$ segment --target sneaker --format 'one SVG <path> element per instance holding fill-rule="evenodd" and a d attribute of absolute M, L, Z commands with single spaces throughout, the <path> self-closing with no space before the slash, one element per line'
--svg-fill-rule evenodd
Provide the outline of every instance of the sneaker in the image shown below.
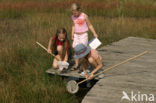
<path fill-rule="evenodd" d="M 90 70 L 87 70 L 87 74 L 90 74 Z"/>
<path fill-rule="evenodd" d="M 84 72 L 82 72 L 81 71 L 80 76 L 84 76 Z M 87 70 L 87 74 L 91 73 L 89 72 L 91 71 Z"/>
<path fill-rule="evenodd" d="M 99 75 L 98 78 L 100 79 L 104 78 L 104 73 L 103 73 Z"/>
<path fill-rule="evenodd" d="M 81 71 L 80 76 L 84 76 L 84 72 L 82 72 Z"/>

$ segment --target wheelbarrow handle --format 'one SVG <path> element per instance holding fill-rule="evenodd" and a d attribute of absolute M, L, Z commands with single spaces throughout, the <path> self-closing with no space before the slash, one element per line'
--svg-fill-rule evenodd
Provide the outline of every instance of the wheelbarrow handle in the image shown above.
<path fill-rule="evenodd" d="M 90 79 L 85 79 L 79 82 L 78 81 L 78 85 L 88 80 L 90 80 L 101 74 L 105 72 L 118 66 L 122 64 L 126 63 L 131 60 L 135 59 L 147 53 L 149 51 L 145 51 L 135 56 L 121 62 L 117 64 L 106 69 L 101 72 L 100 72 L 96 74 Z"/>
<path fill-rule="evenodd" d="M 38 42 L 36 42 L 37 44 L 45 50 L 48 51 L 47 48 L 46 48 L 41 44 Z M 61 60 L 52 53 L 49 53 L 54 57 L 59 61 Z"/>

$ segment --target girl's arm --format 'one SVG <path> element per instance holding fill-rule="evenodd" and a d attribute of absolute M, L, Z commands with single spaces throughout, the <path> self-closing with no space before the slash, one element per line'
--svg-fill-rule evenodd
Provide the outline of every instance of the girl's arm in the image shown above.
<path fill-rule="evenodd" d="M 87 24 L 92 33 L 93 33 L 94 37 L 98 38 L 98 37 L 97 33 L 96 33 L 94 28 L 89 19 L 87 15 L 85 16 L 86 22 Z"/>
<path fill-rule="evenodd" d="M 74 40 L 74 31 L 75 27 L 74 29 L 74 23 L 72 21 L 72 40 Z"/>
<path fill-rule="evenodd" d="M 51 49 L 52 39 L 50 38 L 48 46 L 48 51 L 46 52 L 51 53 L 52 53 Z"/>
<path fill-rule="evenodd" d="M 68 59 L 68 53 L 66 49 L 66 55 L 65 53 L 64 61 L 66 61 L 67 63 Z"/>
<path fill-rule="evenodd" d="M 102 62 L 99 56 L 96 60 L 97 64 L 98 64 L 96 68 L 92 71 L 89 77 L 90 78 L 92 78 L 94 76 L 94 72 L 95 73 L 100 69 L 101 69 L 103 65 L 102 66 Z"/>

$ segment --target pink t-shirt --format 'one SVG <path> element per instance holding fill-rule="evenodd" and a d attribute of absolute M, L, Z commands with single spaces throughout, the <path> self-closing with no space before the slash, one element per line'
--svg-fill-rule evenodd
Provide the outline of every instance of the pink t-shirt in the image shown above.
<path fill-rule="evenodd" d="M 81 13 L 79 17 L 74 17 L 72 14 L 72 21 L 73 19 L 75 30 L 73 31 L 77 33 L 84 32 L 88 31 L 88 26 L 85 19 L 86 14 L 85 13 Z"/>

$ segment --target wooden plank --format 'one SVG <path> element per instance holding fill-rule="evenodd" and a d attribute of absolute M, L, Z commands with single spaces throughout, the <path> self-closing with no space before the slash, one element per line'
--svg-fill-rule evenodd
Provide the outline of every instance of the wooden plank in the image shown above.
<path fill-rule="evenodd" d="M 104 65 L 105 66 L 101 69 L 105 69 L 113 65 L 120 63 L 120 62 L 136 55 L 142 52 L 147 50 L 148 54 L 142 56 L 125 64 L 121 65 L 115 69 L 109 71 L 105 73 L 105 77 L 104 78 L 99 80 L 94 86 L 87 94 L 82 101 L 82 103 L 128 103 L 131 101 L 121 101 L 121 97 L 123 96 L 122 91 L 126 91 L 130 96 L 130 92 L 133 91 L 137 94 L 138 91 L 142 93 L 152 93 L 156 96 L 156 80 L 155 82 L 156 74 L 155 76 L 156 70 L 156 50 L 155 46 L 156 44 L 156 40 L 140 38 L 132 37 L 131 37 L 115 42 L 110 45 L 105 46 L 99 49 L 98 50 L 100 54 L 102 57 L 102 61 Z M 77 72 L 78 71 L 72 71 L 68 70 L 67 72 L 59 74 L 58 75 L 71 77 L 82 78 Z M 46 71 L 46 73 L 53 74 L 57 74 L 55 70 L 51 68 Z"/>
<path fill-rule="evenodd" d="M 70 77 L 81 78 L 85 78 L 81 76 L 80 76 L 77 70 L 73 71 L 70 71 L 70 69 L 65 72 L 61 73 L 58 73 L 55 69 L 51 68 L 49 69 L 45 72 L 51 74 L 55 75 L 56 74 L 57 75 Z"/>
<path fill-rule="evenodd" d="M 112 70 L 106 73 L 104 78 L 99 80 L 94 86 L 87 94 L 82 101 L 82 103 L 129 103 L 131 102 L 127 100 L 121 101 L 121 97 L 123 96 L 122 91 L 126 91 L 126 92 L 129 96 L 132 90 L 136 93 L 141 93 L 152 94 L 156 95 L 156 80 L 155 82 L 156 74 L 155 76 L 156 70 L 156 47 L 155 49 L 156 44 L 156 40 L 146 39 L 142 38 L 130 37 L 125 39 L 124 39 L 106 46 L 99 49 L 99 53 L 101 54 L 103 59 L 103 63 L 105 64 L 104 69 L 110 66 L 118 63 L 126 59 L 146 50 L 150 53 L 145 55 L 127 63 L 119 66 L 117 69 Z M 155 102 L 150 102 L 153 103 Z"/>

